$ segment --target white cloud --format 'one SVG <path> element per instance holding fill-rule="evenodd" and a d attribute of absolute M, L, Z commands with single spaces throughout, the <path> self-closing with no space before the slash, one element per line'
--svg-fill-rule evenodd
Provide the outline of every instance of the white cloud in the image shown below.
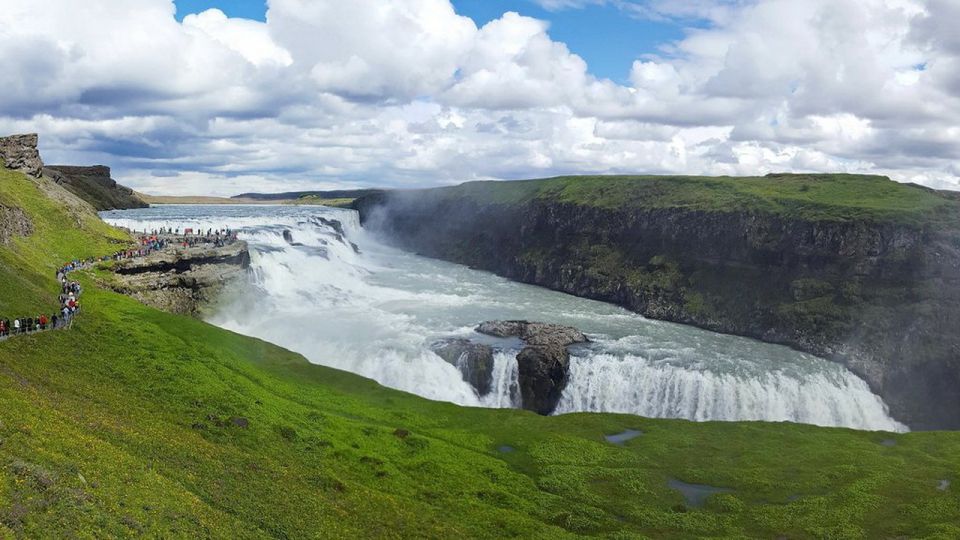
<path fill-rule="evenodd" d="M 233 19 L 214 9 L 175 21 L 172 0 L 7 1 L 0 17 L 0 132 L 40 131 L 47 160 L 113 164 L 119 178 L 138 188 L 161 193 L 213 193 L 343 185 L 423 186 L 480 178 L 516 178 L 568 173 L 630 173 L 757 174 L 778 170 L 889 173 L 902 180 L 960 189 L 960 38 L 953 27 L 960 8 L 953 0 L 708 0 L 659 1 L 540 0 L 547 9 L 573 9 L 606 2 L 642 18 L 706 21 L 658 54 L 636 59 L 627 85 L 593 77 L 586 62 L 550 36 L 548 23 L 509 12 L 480 28 L 454 10 L 449 0 L 270 0 L 267 22 Z"/>

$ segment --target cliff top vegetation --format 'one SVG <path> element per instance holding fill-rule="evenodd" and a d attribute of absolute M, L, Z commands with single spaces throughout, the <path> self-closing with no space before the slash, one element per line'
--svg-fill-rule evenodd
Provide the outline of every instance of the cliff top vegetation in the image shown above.
<path fill-rule="evenodd" d="M 778 174 L 758 177 L 646 176 L 569 176 L 534 180 L 502 182 L 498 181 L 471 182 L 433 191 L 451 197 L 468 197 L 483 203 L 516 204 L 537 199 L 616 209 L 645 209 L 678 208 L 691 211 L 722 212 L 742 211 L 771 213 L 788 218 L 815 220 L 860 220 L 889 221 L 919 225 L 927 224 L 960 223 L 960 202 L 928 188 L 896 182 L 886 177 L 844 174 Z"/>

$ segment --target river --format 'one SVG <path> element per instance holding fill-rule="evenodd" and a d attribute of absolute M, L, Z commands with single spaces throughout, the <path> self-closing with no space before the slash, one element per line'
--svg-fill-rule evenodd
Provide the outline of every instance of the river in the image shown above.
<path fill-rule="evenodd" d="M 572 350 L 570 378 L 556 413 L 592 411 L 633 413 L 644 416 L 709 421 L 759 420 L 784 421 L 869 430 L 903 431 L 907 428 L 890 417 L 884 402 L 861 379 L 841 365 L 783 347 L 671 323 L 647 319 L 617 307 L 503 279 L 491 274 L 419 256 L 389 246 L 362 229 L 354 211 L 310 206 L 226 206 L 172 205 L 136 210 L 103 212 L 102 217 L 111 224 L 143 231 L 162 227 L 203 229 L 231 227 L 251 246 L 249 285 L 221 301 L 207 322 L 247 335 L 258 337 L 302 354 L 312 362 L 360 374 L 382 384 L 429 398 L 470 406 L 519 407 L 515 350 L 497 353 L 492 393 L 480 397 L 455 368 L 431 352 L 428 345 L 444 337 L 474 337 L 473 328 L 482 321 L 497 319 L 523 319 L 573 325 L 588 334 L 593 343 Z M 321 218 L 342 223 L 342 236 L 334 223 L 324 223 Z"/>

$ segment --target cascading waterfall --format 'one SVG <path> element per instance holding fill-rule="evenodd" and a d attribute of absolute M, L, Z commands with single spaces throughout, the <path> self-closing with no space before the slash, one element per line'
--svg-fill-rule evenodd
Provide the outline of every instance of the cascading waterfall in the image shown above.
<path fill-rule="evenodd" d="M 481 398 L 481 406 L 496 408 L 520 408 L 522 403 L 519 386 L 519 372 L 516 357 L 517 351 L 499 351 L 494 354 L 493 382 L 490 394 Z"/>
<path fill-rule="evenodd" d="M 693 370 L 668 364 L 654 364 L 641 357 L 630 355 L 619 357 L 607 354 L 598 354 L 585 357 L 573 357 L 571 363 L 570 381 L 558 406 L 557 413 L 588 411 L 630 413 L 651 417 L 682 418 L 698 421 L 721 420 L 748 420 L 791 421 L 826 426 L 857 426 L 896 431 L 904 427 L 890 419 L 880 398 L 873 394 L 865 382 L 840 366 L 824 366 L 824 371 L 799 378 L 778 370 L 746 377 L 731 373 L 718 373 L 707 370 Z"/>
<path fill-rule="evenodd" d="M 495 352 L 491 393 L 481 397 L 462 377 L 459 369 L 430 351 L 429 344 L 441 338 L 473 336 L 472 328 L 482 320 L 505 319 L 545 320 L 578 327 L 592 336 L 594 343 L 573 349 L 569 382 L 556 412 L 605 411 L 694 420 L 769 420 L 900 431 L 906 429 L 890 417 L 882 400 L 870 392 L 865 382 L 840 365 L 774 345 L 646 319 L 616 307 L 508 281 L 489 274 L 391 249 L 364 233 L 355 212 L 315 207 L 261 206 L 161 206 L 148 209 L 103 213 L 107 222 L 136 230 L 167 228 L 215 229 L 229 227 L 250 245 L 252 270 L 249 285 L 224 299 L 209 322 L 234 331 L 264 339 L 301 353 L 313 362 L 357 373 L 386 385 L 433 399 L 483 407 L 517 407 L 521 406 L 515 347 Z"/>

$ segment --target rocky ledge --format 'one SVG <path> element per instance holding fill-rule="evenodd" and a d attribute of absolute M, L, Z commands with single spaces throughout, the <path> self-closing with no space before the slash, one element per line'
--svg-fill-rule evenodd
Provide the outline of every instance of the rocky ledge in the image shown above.
<path fill-rule="evenodd" d="M 38 134 L 23 134 L 4 137 L 0 137 L 0 162 L 7 168 L 21 171 L 34 177 L 38 178 L 42 175 L 43 165 L 38 149 Z"/>
<path fill-rule="evenodd" d="M 555 410 L 568 380 L 570 355 L 568 347 L 575 344 L 588 342 L 588 338 L 576 328 L 539 322 L 517 321 L 488 321 L 478 326 L 475 331 L 481 334 L 501 338 L 519 338 L 523 343 L 523 348 L 517 356 L 520 392 L 523 408 L 544 415 L 550 414 Z M 481 397 L 491 392 L 495 347 L 459 338 L 444 340 L 434 343 L 431 349 L 439 356 L 459 369 L 465 381 L 471 384 Z"/>
<path fill-rule="evenodd" d="M 199 314 L 203 308 L 216 300 L 230 282 L 244 276 L 251 260 L 246 242 L 239 241 L 225 246 L 204 245 L 185 248 L 169 248 L 144 257 L 119 261 L 114 268 L 115 278 L 110 285 L 114 290 L 133 297 L 145 304 L 168 312 L 189 315 Z"/>

